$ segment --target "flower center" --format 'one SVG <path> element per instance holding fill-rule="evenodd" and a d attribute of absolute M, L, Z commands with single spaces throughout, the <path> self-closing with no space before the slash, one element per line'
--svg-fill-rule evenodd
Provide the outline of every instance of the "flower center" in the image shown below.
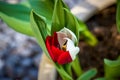
<path fill-rule="evenodd" d="M 62 46 L 62 50 L 65 51 L 66 51 L 67 45 L 66 46 L 67 42 L 67 39 L 64 44 Z"/>

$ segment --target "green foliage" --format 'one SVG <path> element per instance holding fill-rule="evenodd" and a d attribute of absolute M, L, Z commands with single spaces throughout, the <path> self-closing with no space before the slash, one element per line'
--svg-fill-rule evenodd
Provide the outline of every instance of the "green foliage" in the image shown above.
<path fill-rule="evenodd" d="M 52 25 L 51 34 L 52 34 L 57 31 L 58 31 L 63 28 L 65 27 L 65 14 L 64 9 L 63 11 L 64 6 L 63 2 L 60 0 L 56 0 L 53 13 L 52 20 Z"/>
<path fill-rule="evenodd" d="M 50 35 L 51 31 L 51 28 L 52 18 L 54 6 L 54 0 L 29 0 L 29 4 L 31 5 L 31 9 L 33 9 L 38 15 L 39 13 L 39 17 L 40 15 L 42 19 L 43 18 L 47 24 L 47 33 L 48 31 Z"/>
<path fill-rule="evenodd" d="M 24 2 L 19 4 L 11 4 L 1 1 L 0 2 L 0 18 L 2 18 L 9 26 L 10 27 L 19 32 L 27 35 L 34 36 L 32 30 L 30 26 L 30 13 L 32 9 L 36 11 L 39 15 L 40 16 L 44 19 L 49 27 L 47 27 L 47 29 L 50 35 L 51 25 L 51 21 L 53 9 L 54 4 L 54 0 L 28 0 Z"/>
<path fill-rule="evenodd" d="M 118 80 L 118 79 L 120 76 L 120 59 L 116 60 L 113 61 L 113 60 L 104 59 L 104 63 L 105 73 L 105 79 L 110 80 Z"/>
<path fill-rule="evenodd" d="M 35 36 L 40 46 L 43 46 L 41 47 L 48 57 L 50 58 L 48 53 L 46 49 L 45 43 L 45 39 L 47 35 L 46 26 L 46 25 L 43 19 L 35 13 L 32 11 L 31 12 L 30 18 L 31 24 L 31 26 Z M 43 31 L 42 32 L 42 30 L 43 30 Z"/>
<path fill-rule="evenodd" d="M 80 32 L 80 33 L 83 38 L 89 45 L 94 46 L 98 43 L 98 39 L 97 41 L 96 39 L 91 32 L 87 29 L 85 30 Z"/>
<path fill-rule="evenodd" d="M 95 78 L 96 73 L 97 75 L 97 70 L 95 69 L 92 69 L 88 70 L 88 71 L 84 73 L 79 77 L 78 78 L 77 80 L 91 80 L 94 76 Z"/>
<path fill-rule="evenodd" d="M 120 0 L 117 0 L 117 8 L 116 21 L 117 26 L 119 33 L 120 31 Z"/>
<path fill-rule="evenodd" d="M 31 10 L 27 7 L 24 6 L 20 4 L 13 4 L 15 5 L 11 4 L 10 4 L 3 2 L 0 1 L 0 18 L 2 18 L 10 27 L 19 32 L 22 33 L 32 36 L 33 36 L 33 33 L 31 28 L 30 25 L 29 17 L 30 13 Z"/>

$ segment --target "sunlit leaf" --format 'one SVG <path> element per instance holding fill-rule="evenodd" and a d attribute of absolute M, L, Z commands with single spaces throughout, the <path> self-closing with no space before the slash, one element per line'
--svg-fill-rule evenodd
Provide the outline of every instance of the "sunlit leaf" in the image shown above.
<path fill-rule="evenodd" d="M 105 78 L 108 80 L 118 80 L 118 79 L 120 76 L 120 59 L 116 60 L 113 61 L 113 60 L 104 59 L 104 64 L 105 74 Z"/>
<path fill-rule="evenodd" d="M 88 71 L 84 73 L 79 77 L 78 78 L 77 80 L 91 80 L 94 76 L 95 78 L 96 73 L 97 75 L 97 70 L 95 69 L 92 69 L 88 70 Z"/>
<path fill-rule="evenodd" d="M 98 42 L 98 41 L 94 35 L 87 29 L 85 30 L 80 32 L 80 33 L 85 41 L 87 43 L 92 46 L 95 46 Z"/>

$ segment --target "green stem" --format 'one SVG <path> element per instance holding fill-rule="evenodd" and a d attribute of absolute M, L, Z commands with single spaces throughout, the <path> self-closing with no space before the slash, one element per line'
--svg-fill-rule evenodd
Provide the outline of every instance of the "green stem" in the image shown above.
<path fill-rule="evenodd" d="M 64 68 L 67 73 L 71 76 L 72 76 L 72 67 L 71 63 L 64 65 Z"/>
<path fill-rule="evenodd" d="M 80 65 L 79 60 L 79 58 L 77 56 L 76 58 L 72 63 L 72 67 L 78 78 L 82 73 L 83 73 L 83 72 Z"/>
<path fill-rule="evenodd" d="M 71 76 L 66 72 L 63 66 L 56 63 L 55 66 L 58 72 L 62 79 L 63 80 L 73 80 Z"/>

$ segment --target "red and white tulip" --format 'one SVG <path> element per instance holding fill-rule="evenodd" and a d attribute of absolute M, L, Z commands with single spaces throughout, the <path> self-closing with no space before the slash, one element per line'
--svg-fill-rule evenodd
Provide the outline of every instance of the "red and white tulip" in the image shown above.
<path fill-rule="evenodd" d="M 74 33 L 70 30 L 66 28 L 64 28 L 58 32 L 55 32 L 53 36 L 47 36 L 46 41 L 46 47 L 50 55 L 50 56 L 54 62 L 57 62 L 59 64 L 66 64 L 72 62 L 76 57 L 76 56 L 78 53 L 80 49 L 79 48 L 75 46 L 75 44 L 77 41 L 77 39 Z"/>

